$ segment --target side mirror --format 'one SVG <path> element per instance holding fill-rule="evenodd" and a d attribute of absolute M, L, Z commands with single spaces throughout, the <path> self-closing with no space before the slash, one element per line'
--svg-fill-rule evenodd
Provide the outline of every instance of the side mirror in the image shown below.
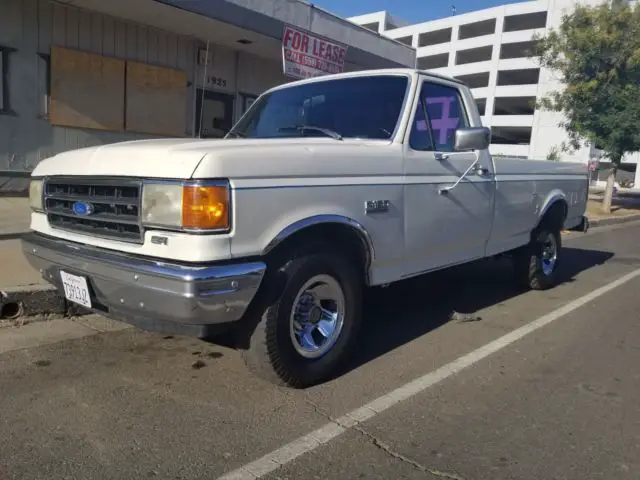
<path fill-rule="evenodd" d="M 468 128 L 461 128 L 456 130 L 455 135 L 454 151 L 483 150 L 489 147 L 491 140 L 491 130 L 486 127 L 472 127 Z"/>

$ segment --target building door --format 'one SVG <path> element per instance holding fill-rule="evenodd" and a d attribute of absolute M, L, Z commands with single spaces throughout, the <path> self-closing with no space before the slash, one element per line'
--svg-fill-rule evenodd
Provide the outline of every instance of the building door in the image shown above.
<path fill-rule="evenodd" d="M 242 108 L 242 112 L 243 116 L 245 112 L 248 110 L 258 97 L 257 95 L 247 94 L 242 94 L 243 102 Z"/>
<path fill-rule="evenodd" d="M 234 96 L 228 94 L 207 90 L 197 89 L 196 112 L 196 135 L 202 138 L 221 138 L 229 132 L 233 125 Z"/>

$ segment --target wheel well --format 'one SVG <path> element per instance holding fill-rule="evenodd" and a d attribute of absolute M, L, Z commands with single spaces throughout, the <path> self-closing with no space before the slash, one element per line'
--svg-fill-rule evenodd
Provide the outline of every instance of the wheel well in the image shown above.
<path fill-rule="evenodd" d="M 565 200 L 561 199 L 562 200 L 556 200 L 548 209 L 543 216 L 539 223 L 539 226 L 544 226 L 550 228 L 561 230 L 568 214 L 568 206 Z"/>
<path fill-rule="evenodd" d="M 295 249 L 306 246 L 317 248 L 325 245 L 340 251 L 348 256 L 362 272 L 364 280 L 368 285 L 368 271 L 372 259 L 370 245 L 364 235 L 354 228 L 345 224 L 335 223 L 323 223 L 306 227 L 292 234 L 277 245 L 267 253 L 267 263 L 271 259 L 286 258 Z"/>

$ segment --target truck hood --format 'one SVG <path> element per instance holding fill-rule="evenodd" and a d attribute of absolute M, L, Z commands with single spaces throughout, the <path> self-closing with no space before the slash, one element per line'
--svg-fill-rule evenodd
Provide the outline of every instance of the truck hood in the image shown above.
<path fill-rule="evenodd" d="M 258 139 L 160 139 L 123 142 L 68 151 L 42 161 L 35 168 L 32 176 L 120 176 L 146 178 L 186 179 L 193 178 L 239 178 L 302 174 L 308 176 L 310 168 L 318 174 L 329 174 L 362 168 L 344 159 L 370 158 L 369 169 L 377 162 L 371 162 L 371 156 L 383 159 L 388 153 L 383 149 L 366 147 L 385 145 L 390 146 L 390 142 L 353 140 L 336 141 L 330 138 L 308 138 Z M 387 171 L 389 166 L 388 158 L 382 164 Z"/>
<path fill-rule="evenodd" d="M 189 178 L 203 157 L 205 153 L 187 147 L 197 144 L 202 145 L 204 150 L 208 149 L 203 143 L 214 144 L 212 140 L 207 141 L 188 139 L 156 139 L 114 143 L 100 146 L 67 151 L 54 156 L 39 163 L 33 172 L 33 176 L 67 175 L 72 176 L 123 176 L 157 178 L 174 178 L 178 179 Z"/>

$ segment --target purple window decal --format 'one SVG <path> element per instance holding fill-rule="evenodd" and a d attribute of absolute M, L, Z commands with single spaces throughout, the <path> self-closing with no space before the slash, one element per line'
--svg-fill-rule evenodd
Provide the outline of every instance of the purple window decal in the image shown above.
<path fill-rule="evenodd" d="M 450 117 L 452 103 L 456 101 L 456 97 L 435 97 L 426 99 L 427 105 L 438 104 L 442 105 L 441 112 L 441 118 L 433 118 L 431 111 L 429 111 L 432 129 L 438 140 L 438 145 L 446 145 L 448 142 L 448 137 L 449 131 L 455 131 L 458 127 L 460 121 L 460 117 Z"/>

